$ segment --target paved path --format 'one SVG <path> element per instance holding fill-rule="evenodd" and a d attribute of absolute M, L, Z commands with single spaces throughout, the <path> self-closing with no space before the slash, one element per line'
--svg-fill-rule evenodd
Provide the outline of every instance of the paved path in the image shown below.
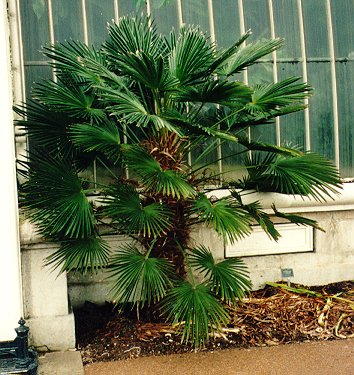
<path fill-rule="evenodd" d="M 354 339 L 346 340 L 314 342 L 263 348 L 241 349 L 218 351 L 211 353 L 203 353 L 149 357 L 142 357 L 137 359 L 93 364 L 85 367 L 85 375 L 190 375 L 207 375 L 211 374 L 226 375 L 342 375 L 354 375 Z"/>

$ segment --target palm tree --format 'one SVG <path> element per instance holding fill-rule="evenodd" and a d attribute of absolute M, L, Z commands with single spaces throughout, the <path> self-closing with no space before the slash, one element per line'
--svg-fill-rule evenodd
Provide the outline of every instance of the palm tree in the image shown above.
<path fill-rule="evenodd" d="M 274 215 L 298 224 L 318 227 L 316 222 L 299 216 L 282 213 L 275 208 L 273 216 L 263 212 L 261 202 L 244 203 L 244 196 L 251 191 L 266 191 L 305 196 L 321 201 L 335 193 L 340 183 L 337 171 L 325 158 L 310 152 L 253 141 L 246 136 L 248 127 L 270 124 L 276 117 L 302 110 L 304 99 L 311 94 L 311 87 L 293 76 L 277 83 L 250 86 L 241 81 L 243 70 L 283 45 L 282 39 L 259 41 L 245 45 L 249 32 L 228 49 L 220 50 L 196 27 L 184 27 L 166 37 L 159 35 L 150 18 L 124 18 L 109 26 L 109 38 L 99 49 L 72 41 L 46 47 L 43 52 L 52 62 L 57 80 L 46 80 L 35 85 L 32 99 L 15 110 L 26 118 L 18 123 L 27 131 L 30 144 L 29 158 L 19 169 L 27 177 L 21 188 L 24 209 L 45 239 L 60 242 L 61 246 L 48 260 L 48 264 L 63 271 L 93 272 L 102 267 L 107 267 L 114 282 L 113 297 L 119 304 L 131 303 L 139 308 L 157 305 L 167 319 L 180 326 L 182 341 L 192 341 L 197 347 L 208 341 L 210 331 L 219 330 L 228 320 L 227 305 L 242 299 L 251 286 L 247 271 L 241 259 L 227 259 L 216 263 L 211 249 L 201 245 L 191 246 L 190 235 L 192 226 L 204 224 L 217 232 L 224 241 L 234 242 L 252 232 L 251 225 L 258 223 L 271 238 L 277 240 L 279 235 L 272 221 Z M 236 155 L 244 160 L 245 175 L 241 179 L 231 180 L 210 168 L 212 164 Z M 108 247 L 101 229 L 108 226 L 117 233 L 131 237 L 131 243 L 118 249 Z M 240 150 L 233 155 L 212 157 L 221 144 L 237 144 Z M 226 186 L 231 194 L 222 198 L 215 198 L 208 190 Z M 93 181 L 88 172 L 94 163 L 106 178 Z M 195 163 L 189 163 L 191 153 Z"/>

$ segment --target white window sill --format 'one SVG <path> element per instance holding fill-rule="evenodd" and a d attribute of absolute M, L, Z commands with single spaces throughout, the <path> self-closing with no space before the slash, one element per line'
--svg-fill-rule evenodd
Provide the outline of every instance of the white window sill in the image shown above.
<path fill-rule="evenodd" d="M 343 189 L 339 190 L 339 195 L 337 196 L 332 193 L 333 199 L 328 198 L 326 202 L 320 202 L 307 198 L 303 198 L 299 196 L 286 195 L 277 193 L 252 193 L 244 196 L 243 200 L 245 204 L 259 200 L 267 213 L 271 213 L 274 211 L 270 208 L 274 203 L 279 211 L 283 211 L 288 213 L 303 212 L 335 211 L 352 210 L 354 209 L 354 183 L 343 183 Z M 229 189 L 223 189 L 221 190 L 216 190 L 208 193 L 208 196 L 214 196 L 217 198 L 225 197 L 229 195 Z"/>

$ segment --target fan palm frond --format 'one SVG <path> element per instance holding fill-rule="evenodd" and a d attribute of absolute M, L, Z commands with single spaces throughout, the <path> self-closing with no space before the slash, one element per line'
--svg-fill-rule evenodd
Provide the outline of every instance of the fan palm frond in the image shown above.
<path fill-rule="evenodd" d="M 319 223 L 315 220 L 314 220 L 300 216 L 301 215 L 290 214 L 284 213 L 277 210 L 274 204 L 272 206 L 275 216 L 280 217 L 287 220 L 292 223 L 294 223 L 298 225 L 303 225 L 310 226 L 314 228 L 319 230 L 324 231 L 318 224 Z"/>
<path fill-rule="evenodd" d="M 159 162 L 155 159 L 141 147 L 135 147 L 127 145 L 123 153 L 127 163 L 128 168 L 135 172 L 141 178 L 141 182 L 146 190 L 151 193 L 164 195 L 170 197 L 179 199 L 182 198 L 187 198 L 196 194 L 194 187 L 187 182 L 183 174 L 176 171 L 162 168 Z"/>
<path fill-rule="evenodd" d="M 156 114 L 144 105 L 136 95 L 131 92 L 124 92 L 116 91 L 112 92 L 112 90 L 102 93 L 102 98 L 107 101 L 113 103 L 106 108 L 111 112 L 111 115 L 117 116 L 119 120 L 129 125 L 131 124 L 138 127 L 148 127 L 154 126 L 156 130 L 166 129 L 175 132 L 179 135 L 179 130 L 167 119 Z"/>
<path fill-rule="evenodd" d="M 251 233 L 250 223 L 252 223 L 252 219 L 247 212 L 239 208 L 235 207 L 226 199 L 221 199 L 214 202 L 204 194 L 199 194 L 198 198 L 194 201 L 192 210 L 193 214 L 197 216 L 199 221 L 207 224 L 211 224 L 216 232 L 224 238 L 224 240 L 228 240 L 232 243 L 241 238 Z"/>
<path fill-rule="evenodd" d="M 245 104 L 251 100 L 251 90 L 247 86 L 240 82 L 214 80 L 212 81 L 208 81 L 200 85 L 194 86 L 183 86 L 173 97 L 178 101 L 224 104 L 231 106 Z"/>
<path fill-rule="evenodd" d="M 105 56 L 93 46 L 87 46 L 84 42 L 70 40 L 63 43 L 57 43 L 53 45 L 43 47 L 43 52 L 50 60 L 50 65 L 53 67 L 56 74 L 62 81 L 79 84 L 81 85 L 86 84 L 90 85 L 94 84 L 98 84 L 102 82 L 101 75 L 109 72 L 107 62 Z"/>
<path fill-rule="evenodd" d="M 61 239 L 66 237 L 79 238 L 86 238 L 90 236 L 94 233 L 95 221 L 93 210 L 85 192 L 85 182 L 80 179 L 75 169 L 66 161 L 53 158 L 47 155 L 35 154 L 31 154 L 31 160 L 28 164 L 29 168 L 28 174 L 29 178 L 23 185 L 25 209 L 30 211 L 31 220 L 36 223 L 41 233 L 47 238 Z"/>
<path fill-rule="evenodd" d="M 138 248 L 132 245 L 127 245 L 119 249 L 110 262 L 109 278 L 114 282 L 111 292 L 116 303 L 124 305 L 131 301 L 133 305 L 137 304 L 140 308 L 146 304 L 148 305 L 155 304 L 165 297 L 167 290 L 172 286 L 171 281 L 171 276 L 173 272 L 172 266 L 166 259 L 162 259 L 150 257 L 141 253 Z"/>
<path fill-rule="evenodd" d="M 238 49 L 234 55 L 228 59 L 227 64 L 221 67 L 218 71 L 219 74 L 229 76 L 240 72 L 247 67 L 251 66 L 258 60 L 262 57 L 267 55 L 278 49 L 283 46 L 285 40 L 278 38 L 274 39 L 268 40 L 263 40 L 248 44 L 247 46 Z"/>
<path fill-rule="evenodd" d="M 108 40 L 104 43 L 103 48 L 109 59 L 114 64 L 116 63 L 119 68 L 119 61 L 122 56 L 126 56 L 137 52 L 141 52 L 152 58 L 156 57 L 163 56 L 167 53 L 167 43 L 157 32 L 156 26 L 150 18 L 142 16 L 143 17 L 121 17 L 118 23 L 109 25 L 108 30 Z"/>
<path fill-rule="evenodd" d="M 184 281 L 177 284 L 174 288 L 169 290 L 167 295 L 162 304 L 162 310 L 167 316 L 167 320 L 170 320 L 173 324 L 178 325 L 179 330 L 182 332 L 181 338 L 181 342 L 186 342 L 191 341 L 197 348 L 203 345 L 209 340 L 209 333 L 221 330 L 222 326 L 226 325 L 229 318 L 227 312 L 220 302 L 215 297 L 210 290 L 205 284 L 197 284 Z"/>
<path fill-rule="evenodd" d="M 210 250 L 203 246 L 200 246 L 189 250 L 188 256 L 190 263 L 197 271 L 201 272 L 204 277 L 207 278 L 210 289 L 224 301 L 227 303 L 234 303 L 238 300 L 242 300 L 251 287 L 251 283 L 248 276 L 247 268 L 242 260 L 235 258 L 226 259 L 216 263 Z"/>
<path fill-rule="evenodd" d="M 192 84 L 198 81 L 202 77 L 208 74 L 209 68 L 214 60 L 213 59 L 214 48 L 209 42 L 205 34 L 202 33 L 199 28 L 188 27 L 190 28 L 182 27 L 178 37 L 172 44 L 169 59 L 169 67 L 172 76 L 179 80 L 181 85 Z M 175 36 L 171 39 L 174 40 Z"/>
<path fill-rule="evenodd" d="M 241 207 L 248 212 L 253 219 L 257 222 L 268 236 L 276 241 L 280 238 L 280 233 L 276 229 L 274 224 L 270 218 L 269 214 L 268 214 L 262 210 L 262 207 L 259 201 L 252 202 L 248 204 L 244 204 L 240 195 L 236 190 L 231 190 L 231 196 L 236 199 L 236 200 Z"/>
<path fill-rule="evenodd" d="M 232 59 L 239 50 L 242 45 L 252 34 L 251 30 L 247 30 L 245 34 L 240 37 L 236 42 L 229 47 L 224 50 L 218 51 L 216 51 L 216 55 L 214 60 L 209 68 L 209 72 L 210 74 L 214 73 L 219 72 L 221 67 L 226 65 L 227 62 Z"/>
<path fill-rule="evenodd" d="M 68 115 L 79 119 L 90 120 L 97 122 L 106 117 L 104 110 L 96 106 L 94 94 L 86 93 L 77 86 L 72 86 L 64 85 L 58 82 L 48 80 L 43 83 L 38 83 L 33 90 L 33 95 L 46 105 L 51 107 L 54 111 L 67 113 Z"/>
<path fill-rule="evenodd" d="M 131 185 L 122 184 L 107 190 L 107 196 L 102 201 L 105 205 L 103 209 L 103 214 L 111 218 L 118 226 L 121 231 L 126 234 L 136 234 L 151 238 L 155 238 L 165 233 L 171 224 L 171 213 L 167 207 L 159 203 L 143 204 L 139 194 Z"/>
<path fill-rule="evenodd" d="M 311 94 L 312 90 L 311 86 L 306 83 L 298 82 L 300 78 L 298 77 L 290 77 L 276 83 L 256 85 L 253 89 L 252 101 L 246 105 L 246 109 L 253 115 L 262 114 L 269 114 L 271 110 L 274 110 L 280 107 L 288 106 L 294 104 L 294 102 L 301 102 Z"/>
<path fill-rule="evenodd" d="M 99 238 L 91 237 L 82 239 L 66 241 L 61 244 L 60 248 L 48 257 L 46 259 L 46 265 L 52 266 L 53 270 L 59 268 L 61 273 L 72 271 L 83 273 L 87 273 L 88 271 L 95 272 L 104 267 L 107 266 L 110 253 L 109 247 L 105 241 Z"/>
<path fill-rule="evenodd" d="M 63 112 L 55 112 L 45 104 L 33 100 L 29 100 L 22 106 L 14 107 L 15 112 L 23 117 L 26 116 L 26 120 L 17 120 L 16 124 L 24 130 L 26 135 L 28 135 L 32 143 L 39 145 L 49 153 L 56 152 L 59 148 L 62 154 L 70 154 L 72 147 L 66 132 L 67 126 L 73 122 L 73 119 Z"/>
<path fill-rule="evenodd" d="M 93 151 L 97 151 L 101 152 L 113 162 L 116 163 L 120 156 L 120 149 L 121 137 L 117 125 L 113 122 L 107 120 L 99 124 L 76 124 L 69 127 L 68 133 L 75 146 L 80 147 L 85 151 L 89 152 Z"/>
<path fill-rule="evenodd" d="M 274 163 L 270 163 L 265 173 L 267 179 L 275 190 L 284 194 L 301 195 L 311 197 L 319 201 L 324 201 L 328 198 L 333 199 L 333 194 L 337 195 L 340 188 L 341 183 L 338 172 L 332 163 L 324 157 L 310 152 L 296 157 L 277 157 Z"/>

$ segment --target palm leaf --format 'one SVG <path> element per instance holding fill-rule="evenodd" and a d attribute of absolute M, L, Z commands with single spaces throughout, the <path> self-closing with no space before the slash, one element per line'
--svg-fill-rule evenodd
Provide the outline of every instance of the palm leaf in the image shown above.
<path fill-rule="evenodd" d="M 142 254 L 137 248 L 132 245 L 128 245 L 119 249 L 113 258 L 110 264 L 109 277 L 114 283 L 111 291 L 114 299 L 117 304 L 126 304 L 130 302 L 137 305 L 142 308 L 145 304 L 149 305 L 158 303 L 166 295 L 166 291 L 171 287 L 171 283 L 170 278 L 173 273 L 171 264 L 165 259 L 153 258 Z"/>
<path fill-rule="evenodd" d="M 269 111 L 282 107 L 292 105 L 296 102 L 302 101 L 310 95 L 312 90 L 311 86 L 305 83 L 296 83 L 301 78 L 297 77 L 289 77 L 279 82 L 270 84 L 263 84 L 257 85 L 253 88 L 252 101 L 246 105 L 246 109 L 253 115 L 261 114 L 262 115 L 271 113 Z"/>
<path fill-rule="evenodd" d="M 127 162 L 128 168 L 136 173 L 140 178 L 142 184 L 147 191 L 154 194 L 160 194 L 174 198 L 180 199 L 181 198 L 187 198 L 196 194 L 193 186 L 188 183 L 183 175 L 176 171 L 162 168 L 158 161 L 156 160 L 142 148 L 130 146 L 127 145 L 124 149 L 123 154 Z"/>
<path fill-rule="evenodd" d="M 298 156 L 302 155 L 302 152 L 295 148 L 292 148 L 284 146 L 279 146 L 266 143 L 260 141 L 250 140 L 248 138 L 238 134 L 238 142 L 249 150 L 252 151 L 264 151 L 277 154 L 281 154 L 291 156 Z"/>
<path fill-rule="evenodd" d="M 198 217 L 197 221 L 212 225 L 215 231 L 225 239 L 223 240 L 228 240 L 232 243 L 241 238 L 251 233 L 251 227 L 252 219 L 247 212 L 232 205 L 227 199 L 223 199 L 215 201 L 214 202 L 204 194 L 200 194 L 193 204 L 192 213 Z"/>
<path fill-rule="evenodd" d="M 112 73 L 108 71 L 108 64 L 104 55 L 93 46 L 87 46 L 84 42 L 70 40 L 63 43 L 57 43 L 53 45 L 43 47 L 43 52 L 50 60 L 50 65 L 53 67 L 56 74 L 62 81 L 68 82 L 71 84 L 76 83 L 81 85 L 85 84 L 90 85 L 102 83 L 101 74 L 111 76 Z"/>
<path fill-rule="evenodd" d="M 151 238 L 155 238 L 164 234 L 171 225 L 171 214 L 169 209 L 160 203 L 155 203 L 145 204 L 140 198 L 139 194 L 132 186 L 121 184 L 107 191 L 107 197 L 101 200 L 104 203 L 103 214 L 111 218 L 117 224 L 120 231 L 126 234 L 136 234 Z"/>
<path fill-rule="evenodd" d="M 121 17 L 118 23 L 109 25 L 108 30 L 109 37 L 103 46 L 105 52 L 112 63 L 115 63 L 122 56 L 126 56 L 137 52 L 141 52 L 152 58 L 166 55 L 167 49 L 167 43 L 157 32 L 156 26 L 152 20 L 147 17 L 141 16 L 143 17 Z"/>
<path fill-rule="evenodd" d="M 108 90 L 101 95 L 104 100 L 113 103 L 106 108 L 113 115 L 117 116 L 119 120 L 129 125 L 132 124 L 138 127 L 145 127 L 149 128 L 152 124 L 157 130 L 166 129 L 175 132 L 179 135 L 179 130 L 166 119 L 149 111 L 136 95 L 132 92 L 108 91 Z"/>
<path fill-rule="evenodd" d="M 243 204 L 240 194 L 236 190 L 232 190 L 231 195 L 245 211 L 247 211 L 252 218 L 258 223 L 268 236 L 276 241 L 280 238 L 280 233 L 276 230 L 275 226 L 270 217 L 266 212 L 262 211 L 262 207 L 259 201 L 252 202 L 248 204 Z"/>
<path fill-rule="evenodd" d="M 46 265 L 52 266 L 53 270 L 59 268 L 61 273 L 72 271 L 83 273 L 83 274 L 89 271 L 95 272 L 99 269 L 104 267 L 107 265 L 110 252 L 109 247 L 106 242 L 99 238 L 90 237 L 88 238 L 63 242 L 58 250 L 46 258 Z"/>
<path fill-rule="evenodd" d="M 168 291 L 168 293 L 162 304 L 162 310 L 167 316 L 167 320 L 169 320 L 174 324 L 178 325 L 179 329 L 182 333 L 181 342 L 186 342 L 191 341 L 197 348 L 202 346 L 209 340 L 209 332 L 216 332 L 221 330 L 222 326 L 226 325 L 229 318 L 225 309 L 222 305 L 215 297 L 207 286 L 203 284 L 199 284 L 191 283 L 187 281 L 183 281 L 178 284 Z"/>
<path fill-rule="evenodd" d="M 105 113 L 102 108 L 98 108 L 95 102 L 95 96 L 92 94 L 86 93 L 77 86 L 72 86 L 64 85 L 58 82 L 48 80 L 43 83 L 38 83 L 33 91 L 33 95 L 42 102 L 56 112 L 65 112 L 70 116 L 85 120 L 91 120 L 95 122 L 98 122 L 106 117 Z"/>
<path fill-rule="evenodd" d="M 227 62 L 235 56 L 235 55 L 239 50 L 242 45 L 251 34 L 252 36 L 251 30 L 248 30 L 245 34 L 240 37 L 235 43 L 228 48 L 217 53 L 214 60 L 209 68 L 209 73 L 214 73 L 215 71 L 219 71 L 221 67 L 226 65 Z"/>
<path fill-rule="evenodd" d="M 179 80 L 181 85 L 193 83 L 206 74 L 213 61 L 213 48 L 205 35 L 201 32 L 199 28 L 194 28 L 190 27 L 188 28 L 182 27 L 176 42 L 172 36 L 171 51 L 169 58 L 169 66 L 172 76 Z"/>
<path fill-rule="evenodd" d="M 283 46 L 285 40 L 278 38 L 277 39 L 257 41 L 237 50 L 237 51 L 232 57 L 228 59 L 227 64 L 217 71 L 221 75 L 231 76 L 232 75 L 240 72 L 247 67 L 251 66 L 255 63 L 262 57 L 269 54 Z"/>
<path fill-rule="evenodd" d="M 26 104 L 14 108 L 15 112 L 24 118 L 27 118 L 24 120 L 17 120 L 15 124 L 23 129 L 30 140 L 31 144 L 39 145 L 48 151 L 48 153 L 57 152 L 59 148 L 62 154 L 70 154 L 72 150 L 72 146 L 68 138 L 66 131 L 68 125 L 72 123 L 73 119 L 63 112 L 54 112 L 51 108 L 46 105 L 33 100 L 27 100 Z"/>
<path fill-rule="evenodd" d="M 173 89 L 179 81 L 169 75 L 169 71 L 165 67 L 165 62 L 161 55 L 157 57 L 148 55 L 141 51 L 136 51 L 135 53 L 131 53 L 127 55 L 123 55 L 115 59 L 115 63 L 120 70 L 122 74 L 128 75 L 138 82 L 143 84 L 152 89 L 157 89 L 161 91 Z"/>
<path fill-rule="evenodd" d="M 105 121 L 98 124 L 76 124 L 69 127 L 68 133 L 75 146 L 80 147 L 87 152 L 96 151 L 101 152 L 105 155 L 112 161 L 116 163 L 120 156 L 120 147 L 121 139 L 117 125 L 113 122 L 109 121 Z"/>
<path fill-rule="evenodd" d="M 29 168 L 28 174 L 29 178 L 22 186 L 24 197 L 25 208 L 28 212 L 32 221 L 36 223 L 41 234 L 48 238 L 57 239 L 68 238 L 86 238 L 92 235 L 94 231 L 95 220 L 92 207 L 85 193 L 85 183 L 78 176 L 76 171 L 68 162 L 50 157 L 49 155 L 31 154 L 31 160 L 28 164 Z"/>
<path fill-rule="evenodd" d="M 278 156 L 273 163 L 270 163 L 264 173 L 266 177 L 266 181 L 278 192 L 286 194 L 309 196 L 319 201 L 325 201 L 326 197 L 333 199 L 332 194 L 338 194 L 341 182 L 337 171 L 333 164 L 324 157 L 310 152 L 296 157 L 284 157 Z"/>
<path fill-rule="evenodd" d="M 203 246 L 200 246 L 195 248 L 190 248 L 188 256 L 191 265 L 198 271 L 201 272 L 204 277 L 208 279 L 208 283 L 212 291 L 227 303 L 234 303 L 238 300 L 242 301 L 246 293 L 250 291 L 251 285 L 246 267 L 242 260 L 235 258 L 226 259 L 216 263 L 210 250 Z"/>
<path fill-rule="evenodd" d="M 324 230 L 319 226 L 317 221 L 307 218 L 303 217 L 299 215 L 283 213 L 284 212 L 279 212 L 276 208 L 274 204 L 272 206 L 275 216 L 285 219 L 292 223 L 294 223 L 298 225 L 303 225 L 310 226 L 316 229 L 320 230 L 324 232 Z"/>
<path fill-rule="evenodd" d="M 246 104 L 251 99 L 251 91 L 247 86 L 239 82 L 235 82 L 214 80 L 212 81 L 208 81 L 200 85 L 184 86 L 173 96 L 176 101 L 189 102 L 214 103 L 230 106 Z"/>

